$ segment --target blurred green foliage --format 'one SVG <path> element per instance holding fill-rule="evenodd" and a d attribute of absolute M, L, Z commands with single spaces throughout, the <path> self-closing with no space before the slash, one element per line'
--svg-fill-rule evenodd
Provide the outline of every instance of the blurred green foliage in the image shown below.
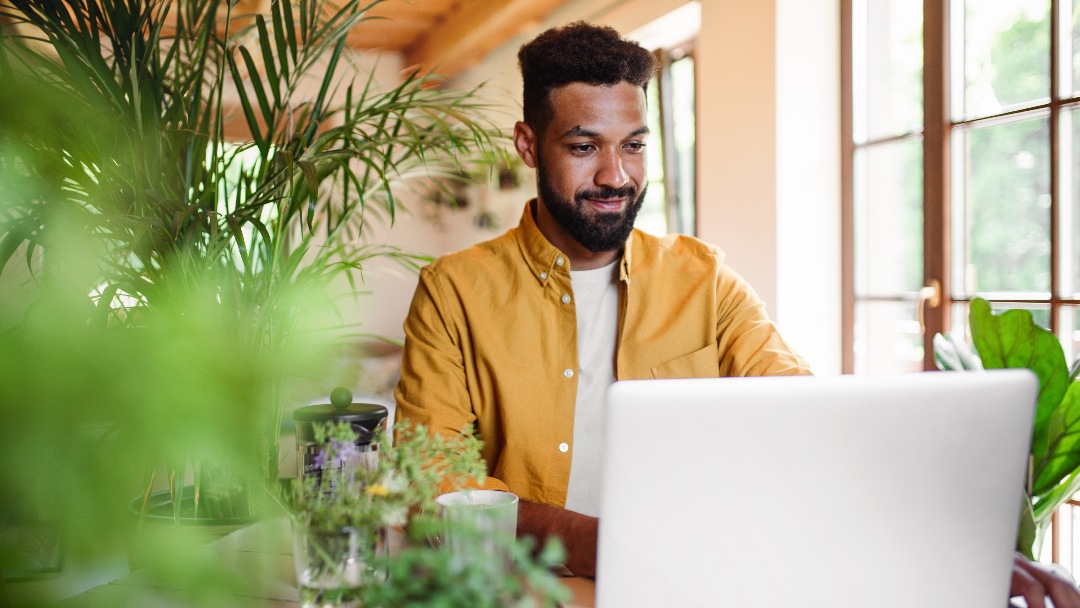
<path fill-rule="evenodd" d="M 412 268 L 423 258 L 363 241 L 364 227 L 373 215 L 393 219 L 398 204 L 395 193 L 412 176 L 462 175 L 489 156 L 496 130 L 488 126 L 474 92 L 439 89 L 434 75 L 411 74 L 384 89 L 359 71 L 344 38 L 378 1 L 278 0 L 265 15 L 238 15 L 227 0 L 16 0 L 0 4 L 0 382 L 0 507 L 59 528 L 69 556 L 124 550 L 138 529 L 127 503 L 148 489 L 148 471 L 165 470 L 164 484 L 179 492 L 186 477 L 225 464 L 261 493 L 264 481 L 275 484 L 283 388 L 291 378 L 318 382 L 344 323 L 326 290 L 336 276 L 354 280 L 372 257 L 391 257 Z M 245 577 L 187 551 L 200 535 L 177 529 L 170 541 L 154 543 L 152 559 L 173 577 L 195 582 L 193 590 L 240 584 Z M 226 143 L 226 125 L 232 120 L 250 133 L 248 140 Z"/>
<path fill-rule="evenodd" d="M 427 545 L 429 536 L 436 532 L 447 534 L 447 523 L 428 517 L 417 517 L 408 529 L 413 541 L 405 550 L 386 558 L 385 569 L 389 577 L 384 584 L 364 586 L 359 593 L 363 605 L 378 606 L 421 606 L 433 608 L 550 608 L 570 599 L 569 592 L 551 571 L 565 560 L 565 550 L 557 538 L 551 536 L 537 552 L 532 538 L 520 539 L 507 549 L 514 566 L 505 571 L 493 570 L 490 563 L 482 559 L 460 560 L 451 551 L 433 550 Z M 454 534 L 467 534 L 467 530 L 450 526 Z"/>

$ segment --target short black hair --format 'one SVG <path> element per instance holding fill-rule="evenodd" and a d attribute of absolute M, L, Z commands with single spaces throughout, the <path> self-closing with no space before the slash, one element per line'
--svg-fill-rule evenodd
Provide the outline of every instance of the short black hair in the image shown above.
<path fill-rule="evenodd" d="M 632 41 L 625 40 L 615 29 L 579 21 L 560 27 L 547 30 L 519 49 L 518 57 L 524 85 L 523 96 L 523 121 L 539 134 L 544 131 L 555 113 L 550 98 L 551 92 L 559 87 L 578 82 L 592 85 L 613 86 L 624 81 L 645 89 L 657 69 L 657 62 L 652 53 Z"/>

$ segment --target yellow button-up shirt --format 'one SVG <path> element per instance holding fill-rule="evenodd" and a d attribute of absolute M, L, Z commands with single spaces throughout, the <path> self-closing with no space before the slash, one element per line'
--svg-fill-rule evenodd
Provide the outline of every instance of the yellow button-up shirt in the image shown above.
<path fill-rule="evenodd" d="M 511 491 L 526 500 L 564 507 L 570 474 L 578 371 L 575 305 L 568 257 L 548 242 L 534 222 L 533 200 L 527 205 L 519 226 L 494 239 L 440 258 L 423 269 L 405 325 L 406 337 L 400 379 L 396 389 L 397 417 L 425 424 L 435 432 L 454 434 L 473 423 L 481 439 L 489 477 L 484 487 Z M 616 379 L 673 378 L 807 374 L 808 365 L 781 340 L 761 301 L 744 280 L 724 264 L 722 251 L 693 237 L 671 235 L 662 239 L 634 230 L 621 257 Z"/>

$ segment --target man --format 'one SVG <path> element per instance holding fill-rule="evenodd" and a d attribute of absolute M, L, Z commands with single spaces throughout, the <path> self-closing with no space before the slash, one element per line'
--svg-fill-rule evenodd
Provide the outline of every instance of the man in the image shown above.
<path fill-rule="evenodd" d="M 527 203 L 519 226 L 498 238 L 443 257 L 424 269 L 405 325 L 406 341 L 397 396 L 398 416 L 428 425 L 436 433 L 457 433 L 472 423 L 483 440 L 489 476 L 484 487 L 511 491 L 519 496 L 519 534 L 561 537 L 568 550 L 567 567 L 577 575 L 595 574 L 598 489 L 605 389 L 614 379 L 809 374 L 809 367 L 783 342 L 754 291 L 723 263 L 722 252 L 689 236 L 654 237 L 632 229 L 646 188 L 645 149 L 648 139 L 645 88 L 656 68 L 652 54 L 610 29 L 578 23 L 545 32 L 519 50 L 524 83 L 524 120 L 515 124 L 514 146 L 526 165 L 537 170 L 538 198 Z"/>

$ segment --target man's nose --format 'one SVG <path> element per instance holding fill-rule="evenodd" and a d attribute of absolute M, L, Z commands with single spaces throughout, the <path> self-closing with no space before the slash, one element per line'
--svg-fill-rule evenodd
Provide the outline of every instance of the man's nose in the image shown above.
<path fill-rule="evenodd" d="M 601 165 L 599 166 L 594 178 L 594 181 L 597 186 L 605 186 L 613 188 L 620 188 L 628 183 L 629 177 L 625 170 L 622 159 L 616 150 L 603 155 L 600 161 Z"/>

